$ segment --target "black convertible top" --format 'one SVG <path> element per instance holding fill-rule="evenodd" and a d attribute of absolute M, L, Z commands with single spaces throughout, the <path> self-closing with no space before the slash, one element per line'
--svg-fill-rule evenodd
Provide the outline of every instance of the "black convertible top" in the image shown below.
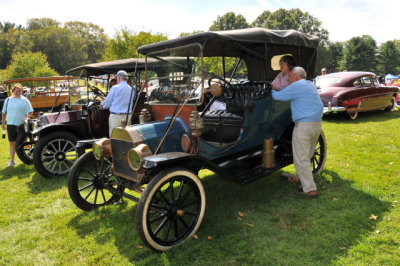
<path fill-rule="evenodd" d="M 145 69 L 145 58 L 130 58 L 124 59 L 111 61 L 88 64 L 76 67 L 66 71 L 67 74 L 73 74 L 77 76 L 85 77 L 102 75 L 107 74 L 116 74 L 120 70 L 124 70 L 129 73 L 134 72 L 137 65 L 137 71 L 141 71 Z M 193 59 L 185 57 L 171 57 L 167 60 L 183 66 L 194 61 Z M 150 69 L 155 70 L 159 67 L 162 67 L 162 63 L 158 60 L 151 58 L 147 58 L 147 68 Z"/>
<path fill-rule="evenodd" d="M 246 63 L 248 70 L 248 78 L 251 80 L 272 80 L 280 72 L 271 68 L 271 61 L 274 56 L 280 56 L 286 54 L 291 54 L 295 59 L 297 65 L 303 67 L 307 73 L 307 77 L 313 77 L 316 57 L 316 53 L 319 42 L 319 37 L 306 34 L 293 30 L 271 30 L 260 28 L 250 28 L 237 30 L 204 32 L 186 36 L 179 38 L 143 46 L 138 48 L 138 52 L 147 56 L 188 56 L 199 57 L 201 52 L 204 57 L 222 56 L 227 57 L 238 57 L 243 58 Z M 172 49 L 180 47 L 180 49 Z M 201 46 L 203 50 L 199 50 Z"/>
<path fill-rule="evenodd" d="M 138 52 L 142 54 L 148 54 L 155 51 L 198 43 L 202 44 L 207 41 L 206 47 L 212 44 L 222 44 L 225 42 L 236 42 L 245 45 L 267 43 L 271 44 L 288 45 L 300 46 L 312 48 L 317 48 L 320 39 L 316 36 L 306 34 L 293 30 L 272 30 L 261 28 L 248 28 L 250 29 L 245 29 L 222 31 L 214 31 L 204 32 L 186 36 L 179 38 L 139 47 Z"/>
<path fill-rule="evenodd" d="M 65 74 L 70 74 L 79 75 L 83 77 L 96 76 L 106 74 L 115 74 L 120 70 L 124 70 L 128 72 L 134 72 L 137 63 L 138 70 L 143 70 L 145 67 L 145 58 L 130 58 L 128 59 L 124 59 L 112 61 L 103 62 L 88 64 L 80 66 L 67 70 Z"/>

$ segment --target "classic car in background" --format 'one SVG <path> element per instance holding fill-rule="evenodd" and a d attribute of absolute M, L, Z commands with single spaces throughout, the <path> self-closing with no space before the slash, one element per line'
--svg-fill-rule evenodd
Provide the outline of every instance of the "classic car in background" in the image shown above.
<path fill-rule="evenodd" d="M 337 112 L 344 112 L 352 119 L 356 119 L 359 112 L 362 112 L 383 109 L 390 112 L 394 110 L 395 106 L 396 98 L 399 88 L 392 86 L 387 86 L 380 84 L 376 75 L 370 72 L 338 72 L 321 76 L 315 81 L 322 101 L 324 105 L 324 113 Z"/>
<path fill-rule="evenodd" d="M 112 136 L 93 142 L 93 149 L 80 157 L 73 165 L 68 177 L 68 190 L 73 203 L 86 212 L 104 205 L 108 205 L 125 198 L 138 202 L 136 217 L 136 227 L 144 243 L 154 250 L 164 251 L 192 236 L 199 228 L 205 212 L 205 191 L 198 174 L 201 168 L 210 169 L 222 178 L 242 183 L 248 183 L 293 163 L 291 140 L 294 124 L 291 118 L 290 102 L 274 101 L 271 96 L 271 82 L 279 72 L 279 65 L 274 68 L 272 62 L 287 54 L 293 55 L 298 63 L 312 76 L 315 65 L 316 51 L 319 41 L 318 37 L 291 30 L 271 30 L 255 28 L 249 29 L 200 33 L 141 47 L 137 51 L 146 56 L 147 61 L 152 58 L 159 61 L 159 71 L 148 71 L 146 76 L 154 86 L 147 100 L 152 108 L 152 121 L 113 129 Z M 315 174 L 322 171 L 326 156 L 326 142 L 322 131 L 309 164 Z M 181 63 L 174 62 L 171 57 L 180 57 L 184 59 Z M 215 101 L 219 101 L 219 111 L 212 107 Z"/>

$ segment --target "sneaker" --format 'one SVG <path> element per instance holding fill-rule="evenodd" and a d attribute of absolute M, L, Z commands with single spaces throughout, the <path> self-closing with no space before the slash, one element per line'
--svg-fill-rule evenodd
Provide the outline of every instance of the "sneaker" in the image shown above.
<path fill-rule="evenodd" d="M 8 167 L 11 167 L 15 165 L 16 164 L 15 161 L 10 161 L 8 165 Z"/>

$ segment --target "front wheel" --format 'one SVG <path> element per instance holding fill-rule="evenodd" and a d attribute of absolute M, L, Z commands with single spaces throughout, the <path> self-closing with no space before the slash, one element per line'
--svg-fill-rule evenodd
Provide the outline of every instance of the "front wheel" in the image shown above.
<path fill-rule="evenodd" d="M 33 155 L 35 144 L 31 139 L 28 134 L 24 132 L 24 133 L 19 135 L 16 141 L 16 151 L 17 155 L 21 161 L 28 165 L 33 163 Z"/>
<path fill-rule="evenodd" d="M 194 235 L 200 225 L 204 215 L 206 202 L 204 189 L 199 177 L 192 172 L 181 168 L 165 169 L 159 173 L 149 182 L 140 199 L 138 205 L 136 219 L 137 229 L 144 243 L 151 248 L 157 251 L 165 251 Z"/>
<path fill-rule="evenodd" d="M 323 169 L 326 160 L 327 152 L 326 139 L 323 131 L 321 131 L 321 133 L 319 137 L 316 145 L 314 154 L 311 159 L 312 174 L 313 173 L 315 175 L 320 173 Z"/>
<path fill-rule="evenodd" d="M 46 178 L 56 177 L 61 176 L 67 175 L 72 165 L 77 158 L 78 154 L 76 146 L 78 138 L 69 132 L 59 132 L 54 132 L 45 136 L 38 141 L 35 148 L 33 157 L 34 165 L 39 174 Z"/>
<path fill-rule="evenodd" d="M 389 106 L 385 108 L 385 111 L 389 112 L 393 112 L 395 109 L 396 104 L 395 106 L 396 101 L 395 97 L 391 97 L 390 105 Z"/>
<path fill-rule="evenodd" d="M 108 205 L 120 199 L 118 194 L 121 190 L 118 180 L 113 174 L 111 161 L 105 158 L 99 161 L 95 159 L 92 151 L 89 151 L 79 158 L 73 165 L 68 176 L 68 191 L 71 198 L 77 207 L 85 211 L 89 211 L 97 208 L 101 206 Z"/>

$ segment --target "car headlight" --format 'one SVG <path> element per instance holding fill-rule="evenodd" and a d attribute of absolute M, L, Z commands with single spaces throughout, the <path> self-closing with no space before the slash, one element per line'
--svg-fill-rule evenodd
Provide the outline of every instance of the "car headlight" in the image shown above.
<path fill-rule="evenodd" d="M 29 124 L 31 123 L 30 119 L 26 119 L 28 120 L 24 120 L 24 131 L 27 133 L 29 133 L 29 128 L 30 130 Z"/>
<path fill-rule="evenodd" d="M 92 151 L 94 155 L 97 160 L 101 160 L 101 159 L 110 157 L 112 154 L 111 148 L 111 144 L 110 140 L 106 138 L 103 138 L 97 141 L 92 144 Z"/>
<path fill-rule="evenodd" d="M 36 120 L 32 122 L 32 130 L 35 130 L 39 128 L 43 125 L 43 122 L 39 120 Z"/>
<path fill-rule="evenodd" d="M 143 163 L 143 159 L 148 156 L 152 155 L 151 151 L 148 145 L 144 144 L 141 144 L 136 147 L 129 150 L 128 155 L 127 154 L 129 164 L 132 169 L 136 171 L 140 171 L 142 169 Z"/>

